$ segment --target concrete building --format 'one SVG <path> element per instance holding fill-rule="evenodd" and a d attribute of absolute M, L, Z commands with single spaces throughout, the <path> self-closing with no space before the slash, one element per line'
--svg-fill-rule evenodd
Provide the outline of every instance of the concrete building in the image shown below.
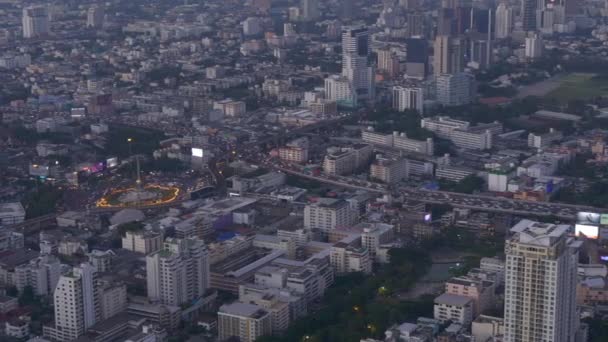
<path fill-rule="evenodd" d="M 202 297 L 209 286 L 210 279 L 209 268 L 209 262 L 207 250 L 202 240 L 192 239 L 181 239 L 169 238 L 165 241 L 163 249 L 151 254 L 146 257 L 146 272 L 148 296 L 150 300 L 159 302 L 163 304 L 177 306 Z"/>
<path fill-rule="evenodd" d="M 27 286 L 32 287 L 34 294 L 42 296 L 52 295 L 61 275 L 61 266 L 60 262 L 55 256 L 49 255 L 44 255 L 32 260 L 28 263 L 20 265 L 15 267 L 15 287 L 21 292 Z"/>
<path fill-rule="evenodd" d="M 505 323 L 505 341 L 535 342 L 539 341 L 566 342 L 574 342 L 579 320 L 576 308 L 576 292 L 578 253 L 581 243 L 570 237 L 570 225 L 558 225 L 536 222 L 524 219 L 511 228 L 512 237 L 506 243 L 505 307 L 504 311 Z"/>
<path fill-rule="evenodd" d="M 372 271 L 372 265 L 373 261 L 370 256 L 368 248 L 360 247 L 341 242 L 336 243 L 332 248 L 331 246 L 330 257 L 331 264 L 337 274 L 341 274 L 355 272 L 361 272 L 365 274 L 370 274 Z"/>
<path fill-rule="evenodd" d="M 528 138 L 528 146 L 534 148 L 538 149 L 542 149 L 562 139 L 564 134 L 552 128 L 550 128 L 549 132 L 543 134 L 529 133 Z"/>
<path fill-rule="evenodd" d="M 87 21 L 86 26 L 89 28 L 99 28 L 103 27 L 105 14 L 104 11 L 103 7 L 95 5 L 89 8 L 87 12 Z"/>
<path fill-rule="evenodd" d="M 473 299 L 473 317 L 477 316 L 489 309 L 495 304 L 496 300 L 495 295 L 496 285 L 493 281 L 481 279 L 472 275 L 466 275 L 468 276 L 455 277 L 447 281 L 445 285 L 446 293 L 468 297 Z"/>
<path fill-rule="evenodd" d="M 218 312 L 218 326 L 219 340 L 222 341 L 232 337 L 237 337 L 242 342 L 254 342 L 258 337 L 272 334 L 272 316 L 267 310 L 258 305 L 236 302 L 231 304 L 222 305 Z"/>
<path fill-rule="evenodd" d="M 33 38 L 40 37 L 44 36 L 48 34 L 50 29 L 49 20 L 49 16 L 48 11 L 46 6 L 31 6 L 23 9 L 22 21 L 23 31 L 23 38 Z"/>
<path fill-rule="evenodd" d="M 304 211 L 304 227 L 308 229 L 316 228 L 326 233 L 340 227 L 347 227 L 355 223 L 357 219 L 357 214 L 345 200 L 328 198 L 320 198 L 314 203 L 306 205 Z"/>
<path fill-rule="evenodd" d="M 415 87 L 395 86 L 392 93 L 393 104 L 393 108 L 400 111 L 404 111 L 407 109 L 413 109 L 418 111 L 418 113 L 423 114 L 424 112 L 424 92 L 423 88 L 419 87 Z"/>
<path fill-rule="evenodd" d="M 469 297 L 445 293 L 434 299 L 434 318 L 443 322 L 450 321 L 462 324 L 463 325 L 467 325 L 471 323 L 473 319 L 473 299 L 469 298 Z"/>
<path fill-rule="evenodd" d="M 314 21 L 318 20 L 320 16 L 319 9 L 319 5 L 318 0 L 300 0 L 300 7 L 299 18 L 303 21 Z"/>
<path fill-rule="evenodd" d="M 389 243 L 394 240 L 394 225 L 383 223 L 361 223 L 359 226 L 363 227 L 363 232 L 361 235 L 361 245 L 369 251 L 372 261 L 378 262 L 382 261 L 378 252 L 381 250 L 381 246 Z"/>
<path fill-rule="evenodd" d="M 381 157 L 377 157 L 377 159 L 371 164 L 370 169 L 370 176 L 372 179 L 380 181 L 386 183 L 396 183 L 408 178 L 408 174 L 407 163 L 404 159 L 393 159 Z"/>
<path fill-rule="evenodd" d="M 122 239 L 122 248 L 135 252 L 141 253 L 146 255 L 157 251 L 162 248 L 163 240 L 163 233 L 158 230 L 142 230 L 138 231 L 127 231 Z"/>
<path fill-rule="evenodd" d="M 434 74 L 437 76 L 447 74 L 453 74 L 462 72 L 464 68 L 464 60 L 465 46 L 464 41 L 459 38 L 447 35 L 438 35 L 435 40 L 434 45 Z"/>
<path fill-rule="evenodd" d="M 126 284 L 103 279 L 105 280 L 100 280 L 98 284 L 99 288 L 100 301 L 99 302 L 102 320 L 107 319 L 127 310 L 128 305 L 127 300 L 127 288 Z"/>
<path fill-rule="evenodd" d="M 471 103 L 474 99 L 476 94 L 475 85 L 475 81 L 472 75 L 462 72 L 450 74 L 441 74 L 436 77 L 436 90 L 437 102 L 445 106 L 458 106 Z"/>
<path fill-rule="evenodd" d="M 504 333 L 504 322 L 503 318 L 482 315 L 478 315 L 472 323 L 471 328 L 471 332 L 475 339 L 475 341 L 491 341 L 492 338 L 496 339 L 503 337 Z"/>
<path fill-rule="evenodd" d="M 394 132 L 391 134 L 387 134 L 375 132 L 372 127 L 362 131 L 361 136 L 363 141 L 370 144 L 378 146 L 384 146 L 391 147 L 410 152 L 414 152 L 429 155 L 433 155 L 434 151 L 434 143 L 432 138 L 428 138 L 425 140 L 419 140 L 408 138 L 405 133 Z"/>
<path fill-rule="evenodd" d="M 363 27 L 345 27 L 342 32 L 342 76 L 346 77 L 350 83 L 353 91 L 356 95 L 356 101 L 373 101 L 375 96 L 375 71 L 369 60 L 369 56 L 371 52 L 371 43 L 370 34 L 367 28 Z"/>
<path fill-rule="evenodd" d="M 356 144 L 352 146 L 344 148 L 332 148 L 328 149 L 328 152 L 323 161 L 323 169 L 326 174 L 333 175 L 347 175 L 363 167 L 368 163 L 372 156 L 373 149 L 371 145 L 365 144 Z"/>
<path fill-rule="evenodd" d="M 285 146 L 278 149 L 279 158 L 285 161 L 289 162 L 300 163 L 304 163 L 308 162 L 309 158 L 308 154 L 309 148 L 309 140 L 305 137 L 300 138 L 290 142 Z"/>
<path fill-rule="evenodd" d="M 266 292 L 250 291 L 244 290 L 247 286 L 239 286 L 239 301 L 243 303 L 255 304 L 267 310 L 271 314 L 272 322 L 272 331 L 275 333 L 285 331 L 288 327 L 291 320 L 290 306 L 290 302 L 281 298 L 280 294 L 267 291 Z"/>
<path fill-rule="evenodd" d="M 96 285 L 96 277 L 94 268 L 88 264 L 84 264 L 75 268 L 69 273 L 62 275 L 59 279 L 54 293 L 55 327 L 45 326 L 44 331 L 45 336 L 57 341 L 70 341 L 75 339 L 84 334 L 86 330 L 101 320 L 101 313 L 99 305 L 99 294 Z"/>
<path fill-rule="evenodd" d="M 496 10 L 495 15 L 496 18 L 495 23 L 495 38 L 500 39 L 508 38 L 511 34 L 513 27 L 513 22 L 514 18 L 513 13 L 513 9 L 507 4 L 503 2 L 499 4 Z"/>
<path fill-rule="evenodd" d="M 351 83 L 348 78 L 340 75 L 332 75 L 325 79 L 324 84 L 325 95 L 326 99 L 336 102 L 338 106 L 349 107 L 356 107 L 358 100 L 357 94 Z"/>
<path fill-rule="evenodd" d="M 387 76 L 392 78 L 398 75 L 400 71 L 400 65 L 399 60 L 395 53 L 389 49 L 381 49 L 377 51 L 377 67 L 379 72 L 381 72 Z"/>
<path fill-rule="evenodd" d="M 10 203 L 0 203 L 0 226 L 6 226 L 20 223 L 24 221 L 26 212 L 24 206 L 19 202 L 12 202 Z"/>
<path fill-rule="evenodd" d="M 544 45 L 542 37 L 536 33 L 530 33 L 525 39 L 525 57 L 529 59 L 537 59 L 542 57 Z"/>

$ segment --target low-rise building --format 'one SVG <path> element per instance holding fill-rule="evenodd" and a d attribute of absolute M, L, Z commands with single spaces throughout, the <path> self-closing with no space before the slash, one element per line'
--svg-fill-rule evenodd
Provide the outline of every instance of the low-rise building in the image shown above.
<path fill-rule="evenodd" d="M 464 325 L 467 325 L 471 323 L 473 318 L 473 299 L 469 297 L 445 293 L 434 299 L 434 318 L 444 322 L 448 321 L 457 322 Z"/>
<path fill-rule="evenodd" d="M 254 342 L 258 337 L 272 334 L 272 317 L 270 312 L 258 305 L 236 302 L 231 304 L 222 305 L 218 312 L 218 327 L 219 339 L 222 341 L 232 337 L 236 337 L 242 342 Z"/>

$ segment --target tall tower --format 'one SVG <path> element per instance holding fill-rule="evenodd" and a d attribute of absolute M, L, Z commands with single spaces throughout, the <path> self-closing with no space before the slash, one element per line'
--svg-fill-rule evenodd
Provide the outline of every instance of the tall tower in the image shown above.
<path fill-rule="evenodd" d="M 305 21 L 316 21 L 320 17 L 318 0 L 301 0 L 300 13 L 300 17 Z"/>
<path fill-rule="evenodd" d="M 434 45 L 434 74 L 436 75 L 457 73 L 463 70 L 464 66 L 464 42 L 459 38 L 447 36 L 437 36 Z"/>
<path fill-rule="evenodd" d="M 95 269 L 92 265 L 86 263 L 74 268 L 71 272 L 60 277 L 54 293 L 55 323 L 55 328 L 49 328 L 45 327 L 45 335 L 59 341 L 70 341 L 77 338 L 85 333 L 87 329 L 92 326 L 101 319 L 99 303 L 99 298 L 96 284 Z"/>
<path fill-rule="evenodd" d="M 90 7 L 87 12 L 87 21 L 86 26 L 90 28 L 100 28 L 103 26 L 104 18 L 104 12 L 103 8 L 96 5 Z"/>
<path fill-rule="evenodd" d="M 576 292 L 578 253 L 581 243 L 568 235 L 570 226 L 541 223 L 523 219 L 511 229 L 512 236 L 505 244 L 506 262 L 506 288 L 504 317 L 506 342 L 536 342 L 541 341 L 574 342 L 579 319 L 576 308 Z"/>
<path fill-rule="evenodd" d="M 495 22 L 495 34 L 497 39 L 503 39 L 509 37 L 511 33 L 513 25 L 513 11 L 508 5 L 504 3 L 500 3 L 496 9 Z"/>
<path fill-rule="evenodd" d="M 370 64 L 369 56 L 371 51 L 370 44 L 370 37 L 368 29 L 364 27 L 348 27 L 342 30 L 342 75 L 350 81 L 352 89 L 355 93 L 357 100 L 366 101 L 373 101 L 375 96 L 374 69 Z"/>
<path fill-rule="evenodd" d="M 23 29 L 23 38 L 33 38 L 46 35 L 49 31 L 49 16 L 47 8 L 44 6 L 31 6 L 23 9 L 22 23 Z"/>
<path fill-rule="evenodd" d="M 209 261 L 206 247 L 202 240 L 192 239 L 185 239 L 169 238 L 165 241 L 163 249 L 151 254 L 146 257 L 147 287 L 149 299 L 168 305 L 180 305 L 201 297 L 209 287 Z"/>
<path fill-rule="evenodd" d="M 522 0 L 521 19 L 522 17 L 522 27 L 524 31 L 533 31 L 537 30 L 538 26 L 537 19 L 537 11 L 542 10 L 545 4 L 545 0 Z"/>

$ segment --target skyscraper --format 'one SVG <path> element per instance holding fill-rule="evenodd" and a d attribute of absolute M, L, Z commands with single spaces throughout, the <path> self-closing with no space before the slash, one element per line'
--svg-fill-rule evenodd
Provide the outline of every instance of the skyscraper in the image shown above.
<path fill-rule="evenodd" d="M 437 36 L 434 45 L 434 74 L 436 75 L 457 73 L 463 70 L 464 66 L 464 43 L 462 39 L 449 36 Z"/>
<path fill-rule="evenodd" d="M 342 75 L 349 80 L 358 101 L 373 101 L 375 93 L 374 84 L 374 69 L 370 64 L 369 56 L 371 51 L 370 46 L 370 37 L 368 29 L 364 27 L 348 27 L 342 30 Z"/>
<path fill-rule="evenodd" d="M 417 110 L 421 114 L 423 114 L 424 104 L 424 92 L 423 88 L 416 86 L 407 87 L 399 86 L 395 86 L 393 89 L 393 108 L 403 112 L 407 109 L 413 109 Z"/>
<path fill-rule="evenodd" d="M 186 238 L 187 239 L 166 238 L 163 249 L 147 256 L 146 258 L 147 284 L 148 296 L 150 300 L 159 302 L 166 305 L 180 305 L 201 297 L 209 287 L 209 262 L 207 249 L 202 240 Z"/>
<path fill-rule="evenodd" d="M 104 11 L 102 7 L 95 5 L 89 8 L 87 12 L 87 21 L 86 26 L 90 28 L 99 28 L 103 26 L 104 18 Z"/>
<path fill-rule="evenodd" d="M 23 9 L 22 23 L 23 29 L 23 38 L 32 38 L 42 36 L 48 34 L 49 30 L 49 17 L 47 8 L 43 6 L 31 6 Z"/>
<path fill-rule="evenodd" d="M 511 33 L 513 25 L 513 11 L 508 5 L 504 3 L 500 3 L 496 9 L 495 22 L 495 35 L 497 39 L 503 39 L 509 37 Z"/>
<path fill-rule="evenodd" d="M 86 263 L 74 268 L 71 272 L 60 277 L 54 293 L 55 327 L 44 327 L 44 335 L 58 341 L 70 341 L 77 338 L 85 333 L 87 329 L 92 326 L 101 319 L 101 312 L 99 304 L 99 295 L 96 282 L 95 268 L 91 265 Z"/>
<path fill-rule="evenodd" d="M 319 11 L 319 7 L 318 0 L 301 0 L 300 11 L 300 18 L 305 21 L 313 21 L 317 20 L 320 16 Z"/>
<path fill-rule="evenodd" d="M 407 77 L 422 79 L 426 78 L 428 71 L 428 53 L 429 49 L 428 44 L 426 39 L 416 38 L 410 38 L 406 40 L 407 51 L 406 60 L 406 73 Z"/>
<path fill-rule="evenodd" d="M 505 342 L 536 342 L 540 341 L 563 342 L 574 342 L 579 318 L 576 309 L 576 292 L 578 253 L 581 242 L 569 237 L 569 226 L 541 223 L 523 219 L 511 229 L 512 236 L 505 244 L 506 262 L 506 281 L 504 318 L 505 326 Z"/>
<path fill-rule="evenodd" d="M 522 0 L 521 19 L 522 17 L 522 27 L 524 31 L 534 31 L 538 28 L 537 19 L 537 11 L 544 9 L 544 0 Z"/>
<path fill-rule="evenodd" d="M 445 106 L 458 106 L 468 104 L 472 102 L 475 96 L 475 82 L 473 76 L 464 72 L 458 72 L 451 74 L 442 74 L 436 77 L 436 92 L 437 102 Z"/>

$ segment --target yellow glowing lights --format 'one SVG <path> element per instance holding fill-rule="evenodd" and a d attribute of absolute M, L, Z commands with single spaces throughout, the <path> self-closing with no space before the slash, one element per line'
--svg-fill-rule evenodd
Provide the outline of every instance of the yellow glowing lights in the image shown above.
<path fill-rule="evenodd" d="M 120 196 L 130 192 L 139 191 L 139 189 L 133 188 L 114 189 L 107 195 L 103 197 L 96 202 L 96 207 L 111 208 L 123 207 L 142 206 L 150 206 L 166 204 L 173 202 L 178 198 L 180 192 L 180 188 L 165 186 L 150 184 L 152 185 L 146 185 L 143 190 L 148 191 L 154 191 L 162 194 L 159 197 L 151 199 L 146 199 L 135 202 L 121 202 L 118 200 Z"/>

